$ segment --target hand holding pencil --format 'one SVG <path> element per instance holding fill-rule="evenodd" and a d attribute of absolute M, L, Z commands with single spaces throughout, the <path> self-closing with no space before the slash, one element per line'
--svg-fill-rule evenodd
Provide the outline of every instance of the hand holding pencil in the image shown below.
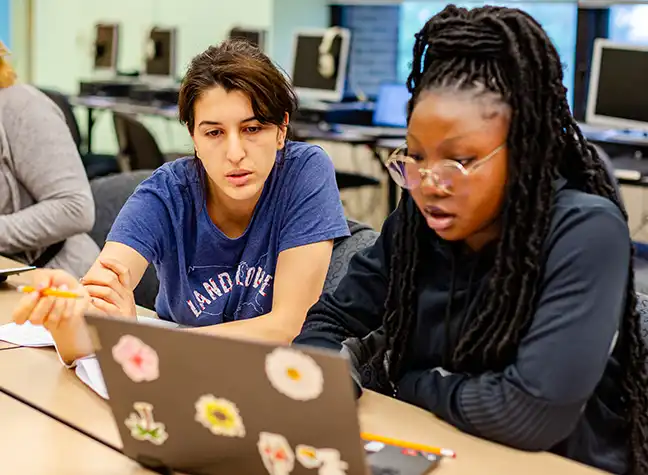
<path fill-rule="evenodd" d="M 73 328 L 85 325 L 84 316 L 89 304 L 89 298 L 88 293 L 75 277 L 61 270 L 40 269 L 33 272 L 34 286 L 22 286 L 16 289 L 25 295 L 13 313 L 13 319 L 15 323 L 22 324 L 28 321 L 35 325 L 41 325 L 51 331 L 56 330 L 62 326 Z"/>
<path fill-rule="evenodd" d="M 77 293 L 71 292 L 66 290 L 50 288 L 45 288 L 41 289 L 30 286 L 22 285 L 24 286 L 18 286 L 16 290 L 22 293 L 28 294 L 32 294 L 36 292 L 43 296 L 63 298 L 69 298 L 76 299 L 83 298 L 83 296 Z"/>

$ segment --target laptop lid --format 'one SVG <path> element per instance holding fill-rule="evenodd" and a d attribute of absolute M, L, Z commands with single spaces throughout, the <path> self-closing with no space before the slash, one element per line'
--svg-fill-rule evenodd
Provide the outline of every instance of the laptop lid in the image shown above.
<path fill-rule="evenodd" d="M 117 318 L 87 316 L 87 320 L 110 398 L 109 402 L 123 442 L 123 453 L 144 465 L 153 468 L 166 467 L 189 473 L 282 473 L 282 467 L 293 474 L 312 474 L 317 463 L 342 464 L 346 473 L 364 473 L 366 467 L 348 364 L 339 354 L 312 348 L 280 346 L 265 343 L 230 339 L 181 330 L 157 327 Z"/>
<path fill-rule="evenodd" d="M 410 97 L 409 91 L 405 85 L 394 83 L 383 83 L 380 87 L 374 111 L 373 122 L 373 126 L 407 128 L 407 103 Z"/>

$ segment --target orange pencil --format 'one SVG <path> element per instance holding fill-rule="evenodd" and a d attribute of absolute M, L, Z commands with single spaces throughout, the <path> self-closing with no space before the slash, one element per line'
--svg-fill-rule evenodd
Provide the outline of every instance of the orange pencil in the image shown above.
<path fill-rule="evenodd" d="M 18 292 L 29 294 L 30 293 L 38 292 L 42 295 L 55 297 L 76 299 L 83 298 L 78 294 L 68 291 L 64 291 L 48 288 L 39 290 L 31 286 L 20 286 L 16 288 Z"/>
<path fill-rule="evenodd" d="M 362 432 L 360 435 L 363 440 L 377 442 L 402 448 L 436 455 L 454 458 L 456 457 L 456 453 L 450 449 L 428 446 L 421 444 L 402 441 L 378 435 Z"/>

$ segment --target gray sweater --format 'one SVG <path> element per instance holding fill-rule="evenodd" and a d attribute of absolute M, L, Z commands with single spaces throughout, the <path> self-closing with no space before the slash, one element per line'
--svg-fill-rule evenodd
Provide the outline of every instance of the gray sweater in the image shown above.
<path fill-rule="evenodd" d="M 0 90 L 0 253 L 26 263 L 32 263 L 50 245 L 65 240 L 65 246 L 46 267 L 63 268 L 80 278 L 87 271 L 98 255 L 99 249 L 92 239 L 85 233 L 91 230 L 94 223 L 94 202 L 82 162 L 61 111 L 48 97 L 33 87 L 26 85 L 15 85 Z"/>

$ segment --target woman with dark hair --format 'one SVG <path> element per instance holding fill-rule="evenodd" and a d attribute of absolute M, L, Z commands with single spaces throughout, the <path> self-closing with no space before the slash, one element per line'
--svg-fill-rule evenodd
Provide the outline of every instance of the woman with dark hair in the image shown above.
<path fill-rule="evenodd" d="M 634 290 L 630 239 L 626 219 L 611 181 L 593 147 L 587 143 L 572 116 L 566 98 L 560 58 L 545 32 L 533 18 L 518 9 L 486 7 L 469 10 L 451 5 L 429 20 L 417 36 L 408 86 L 413 96 L 409 105 L 407 144 L 392 155 L 387 164 L 394 180 L 405 190 L 398 209 L 388 218 L 376 245 L 356 255 L 335 294 L 324 295 L 311 310 L 295 343 L 339 349 L 350 359 L 358 394 L 363 386 L 424 408 L 466 432 L 525 450 L 547 450 L 614 473 L 648 474 L 648 388 L 645 365 L 647 352 L 641 337 Z"/>
<path fill-rule="evenodd" d="M 136 317 L 133 292 L 150 262 L 155 266 L 160 283 L 155 309 L 161 318 L 218 335 L 251 337 L 280 342 L 290 342 L 300 330 L 307 311 L 320 296 L 330 261 L 333 239 L 349 234 L 337 187 L 332 161 L 320 147 L 286 140 L 289 119 L 296 108 L 296 97 L 287 79 L 261 51 L 243 40 L 231 40 L 210 48 L 193 59 L 182 83 L 179 100 L 180 121 L 186 125 L 195 146 L 195 156 L 165 164 L 139 186 L 118 215 L 98 260 L 79 283 L 61 271 L 49 271 L 38 277 L 41 285 L 76 290 L 86 298 L 76 301 L 29 295 L 15 312 L 15 321 L 42 324 L 51 331 L 63 361 L 69 363 L 91 351 L 85 330 L 83 313 L 87 311 L 115 316 Z"/>

